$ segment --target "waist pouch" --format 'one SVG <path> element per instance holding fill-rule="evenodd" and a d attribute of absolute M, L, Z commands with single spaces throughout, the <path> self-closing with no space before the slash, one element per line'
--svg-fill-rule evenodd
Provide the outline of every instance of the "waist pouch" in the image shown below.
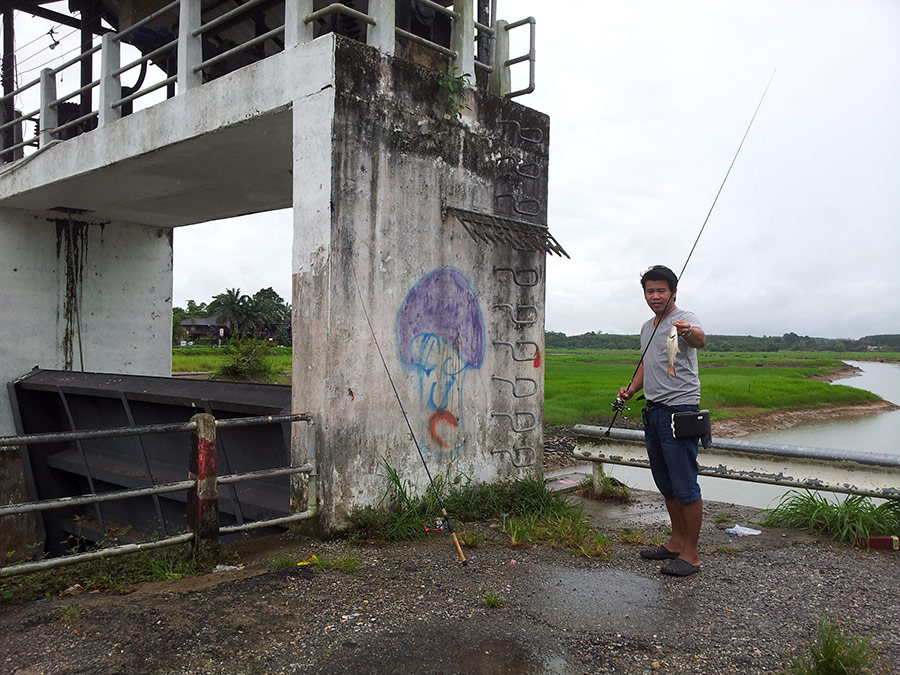
<path fill-rule="evenodd" d="M 675 412 L 672 415 L 671 427 L 674 438 L 699 438 L 704 448 L 708 448 L 711 443 L 711 422 L 709 410 L 701 410 L 697 411 Z"/>

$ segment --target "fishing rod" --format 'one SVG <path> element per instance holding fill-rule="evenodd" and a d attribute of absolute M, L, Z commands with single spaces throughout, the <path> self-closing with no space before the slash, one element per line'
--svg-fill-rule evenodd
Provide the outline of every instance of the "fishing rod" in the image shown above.
<path fill-rule="evenodd" d="M 400 409 L 409 430 L 410 434 L 426 472 L 430 484 L 441 510 L 443 520 L 451 537 L 463 565 L 468 564 L 461 547 L 442 499 L 431 474 L 425 458 L 410 422 L 378 341 L 364 302 L 358 280 L 356 276 L 355 269 L 351 268 L 363 311 L 375 344 Z"/>
<path fill-rule="evenodd" d="M 676 285 L 680 281 L 705 229 L 710 217 L 723 190 L 726 182 L 734 165 L 758 113 L 777 70 L 776 68 L 772 73 L 734 155 L 693 244 L 682 268 L 677 278 Z M 614 414 L 609 426 L 604 434 L 608 437 L 619 413 L 625 409 L 625 399 L 618 396 L 613 404 Z M 661 322 L 660 320 L 655 326 L 646 345 L 642 351 L 640 358 L 628 386 L 630 387 L 644 359 L 646 353 Z M 671 294 L 660 316 L 665 316 L 675 294 Z"/>

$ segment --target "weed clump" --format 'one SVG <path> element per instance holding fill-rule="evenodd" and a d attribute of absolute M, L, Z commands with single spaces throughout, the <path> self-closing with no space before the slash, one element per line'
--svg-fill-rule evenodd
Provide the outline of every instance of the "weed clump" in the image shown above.
<path fill-rule="evenodd" d="M 506 605 L 506 600 L 502 594 L 498 591 L 489 587 L 485 587 L 481 589 L 481 595 L 483 603 L 490 608 L 499 608 Z"/>
<path fill-rule="evenodd" d="M 602 501 L 609 501 L 626 504 L 632 502 L 633 489 L 618 479 L 603 473 L 597 481 L 590 475 L 585 476 L 576 488 L 576 493 L 590 499 Z"/>
<path fill-rule="evenodd" d="M 871 535 L 900 535 L 900 502 L 892 500 L 877 506 L 869 499 L 860 495 L 852 495 L 837 503 L 830 502 L 819 494 L 809 491 L 803 492 L 789 491 L 782 499 L 779 505 L 770 511 L 760 523 L 765 526 L 806 528 L 815 533 L 824 534 L 844 545 L 859 545 Z"/>
<path fill-rule="evenodd" d="M 871 646 L 869 637 L 861 637 L 853 635 L 850 630 L 835 620 L 826 617 L 818 620 L 816 636 L 807 644 L 805 649 L 791 659 L 788 672 L 794 675 L 843 674 L 860 674 L 877 672 L 874 666 L 878 652 Z"/>

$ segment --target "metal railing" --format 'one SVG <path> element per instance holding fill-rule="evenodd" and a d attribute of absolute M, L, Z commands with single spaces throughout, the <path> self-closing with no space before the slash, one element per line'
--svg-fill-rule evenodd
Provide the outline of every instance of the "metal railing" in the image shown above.
<path fill-rule="evenodd" d="M 13 117 L 0 120 L 0 137 L 5 139 L 0 158 L 4 163 L 22 159 L 26 148 L 36 148 L 36 154 L 50 147 L 80 128 L 80 133 L 104 126 L 131 112 L 134 102 L 165 87 L 169 88 L 168 96 L 175 96 L 202 84 L 210 69 L 248 50 L 276 41 L 276 51 L 313 40 L 315 22 L 335 14 L 347 15 L 367 26 L 366 42 L 389 54 L 393 54 L 397 36 L 424 46 L 449 58 L 451 68 L 461 75 L 474 75 L 476 68 L 489 73 L 489 88 L 496 94 L 509 97 L 519 96 L 534 91 L 535 37 L 535 19 L 531 17 L 512 23 L 496 21 L 490 26 L 475 20 L 475 0 L 454 0 L 451 8 L 430 0 L 413 0 L 449 18 L 451 25 L 450 46 L 439 44 L 396 26 L 395 0 L 369 0 L 369 13 L 361 12 L 338 1 L 312 12 L 313 0 L 287 0 L 283 5 L 285 22 L 205 60 L 202 54 L 204 36 L 242 20 L 251 21 L 250 13 L 267 7 L 265 0 L 251 0 L 204 23 L 201 18 L 200 0 L 175 0 L 117 33 L 106 33 L 96 45 L 59 66 L 42 70 L 41 76 L 0 97 L 0 107 Z M 128 44 L 138 30 L 159 22 L 172 14 L 172 32 L 178 36 L 123 65 L 121 61 L 121 44 Z M 57 84 L 60 73 L 93 58 L 100 52 L 100 76 L 58 97 Z M 162 79 L 158 77 L 143 87 L 143 75 L 130 90 L 122 85 L 121 77 L 137 68 L 145 69 L 166 60 Z M 508 31 L 523 25 L 530 26 L 530 47 L 527 54 L 509 58 Z M 511 66 L 529 61 L 529 85 L 523 89 L 511 91 L 509 71 Z M 478 36 L 487 36 L 491 45 L 489 63 L 475 59 Z M 39 100 L 39 106 L 23 114 L 12 111 L 13 103 L 19 96 Z M 61 121 L 61 105 L 81 96 L 77 117 Z M 34 135 L 21 139 L 26 121 L 35 125 Z"/>
<path fill-rule="evenodd" d="M 820 490 L 887 499 L 900 500 L 900 455 L 893 455 L 803 446 L 761 443 L 738 439 L 713 439 L 711 445 L 701 449 L 697 459 L 701 475 L 798 488 Z M 578 441 L 573 456 L 592 462 L 650 468 L 645 448 L 643 431 L 624 429 L 611 429 L 608 437 L 606 428 L 586 425 L 575 425 L 574 430 Z"/>
<path fill-rule="evenodd" d="M 528 25 L 530 30 L 529 45 L 529 49 L 527 53 L 513 58 L 505 58 L 502 63 L 502 69 L 507 70 L 513 65 L 527 61 L 529 64 L 529 82 L 527 86 L 518 90 L 506 93 L 506 97 L 511 98 L 531 93 L 535 90 L 536 34 L 536 22 L 533 16 L 505 25 L 503 29 L 507 32 L 521 26 Z"/>
<path fill-rule="evenodd" d="M 315 426 L 310 414 L 300 413 L 215 420 L 210 414 L 196 414 L 189 422 L 67 432 L 57 432 L 0 438 L 0 450 L 16 450 L 18 446 L 182 432 L 191 432 L 190 479 L 138 488 L 0 506 L 0 517 L 32 513 L 61 508 L 184 491 L 188 491 L 188 524 L 191 531 L 153 541 L 120 545 L 64 556 L 0 567 L 0 578 L 55 568 L 66 565 L 192 542 L 195 559 L 208 558 L 207 552 L 218 553 L 218 536 L 255 529 L 283 525 L 312 518 L 317 510 L 317 476 L 315 462 Z M 286 422 L 306 422 L 308 426 L 307 462 L 299 465 L 220 476 L 215 473 L 216 429 L 255 425 L 280 424 Z M 302 474 L 308 474 L 307 506 L 304 511 L 285 516 L 220 527 L 218 521 L 217 486 L 277 476 Z M 213 474 L 205 473 L 211 466 Z"/>

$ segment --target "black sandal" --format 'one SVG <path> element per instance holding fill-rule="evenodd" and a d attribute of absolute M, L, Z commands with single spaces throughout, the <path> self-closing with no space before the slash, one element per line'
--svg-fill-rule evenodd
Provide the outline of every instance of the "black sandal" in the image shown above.
<path fill-rule="evenodd" d="M 659 547 L 648 549 L 644 549 L 640 551 L 640 556 L 643 558 L 653 560 L 671 560 L 679 558 L 680 552 L 671 551 L 661 544 Z"/>

